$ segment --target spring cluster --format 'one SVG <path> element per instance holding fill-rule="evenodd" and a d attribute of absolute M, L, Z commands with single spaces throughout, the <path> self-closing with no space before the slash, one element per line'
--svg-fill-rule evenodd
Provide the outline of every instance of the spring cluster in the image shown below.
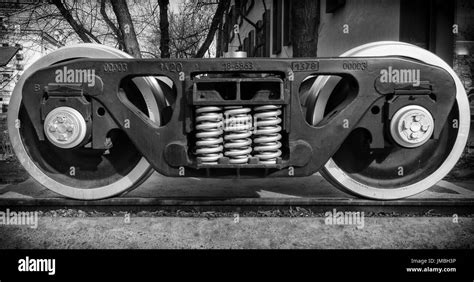
<path fill-rule="evenodd" d="M 216 106 L 210 106 L 198 107 L 196 110 L 196 148 L 195 153 L 202 164 L 218 164 L 218 160 L 222 157 L 228 157 L 231 164 L 244 164 L 248 163 L 250 157 L 257 157 L 262 164 L 275 164 L 277 159 L 282 154 L 281 149 L 281 113 L 282 115 L 281 106 L 275 105 L 265 105 L 252 108 L 240 106 L 228 106 L 224 107 Z"/>

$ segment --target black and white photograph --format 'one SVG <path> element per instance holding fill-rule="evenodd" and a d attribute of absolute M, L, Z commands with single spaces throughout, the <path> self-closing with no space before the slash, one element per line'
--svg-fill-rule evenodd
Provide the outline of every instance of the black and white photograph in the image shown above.
<path fill-rule="evenodd" d="M 256 280 L 354 280 L 474 281 L 474 0 L 0 0 L 0 281 L 77 280 Z"/>

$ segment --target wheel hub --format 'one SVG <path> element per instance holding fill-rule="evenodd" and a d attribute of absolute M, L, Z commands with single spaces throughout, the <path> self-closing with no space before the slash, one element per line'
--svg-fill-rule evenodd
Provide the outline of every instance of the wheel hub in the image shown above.
<path fill-rule="evenodd" d="M 393 117 L 390 126 L 391 134 L 395 142 L 396 142 L 401 146 L 409 148 L 419 147 L 429 140 L 434 130 L 434 121 L 432 116 L 428 110 L 420 106 L 414 105 L 409 105 L 398 110 Z"/>
<path fill-rule="evenodd" d="M 44 123 L 44 129 L 46 136 L 51 143 L 58 147 L 66 149 L 72 148 L 80 144 L 84 139 L 86 135 L 87 127 L 86 123 L 82 115 L 76 110 L 70 107 L 58 107 L 49 112 Z"/>

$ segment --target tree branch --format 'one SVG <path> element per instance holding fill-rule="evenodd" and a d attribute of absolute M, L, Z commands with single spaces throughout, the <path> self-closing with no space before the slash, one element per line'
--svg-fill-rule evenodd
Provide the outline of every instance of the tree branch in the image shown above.
<path fill-rule="evenodd" d="M 64 18 L 70 25 L 83 42 L 90 43 L 92 42 L 88 35 L 87 34 L 87 30 L 80 24 L 74 19 L 69 10 L 65 7 L 61 1 L 62 0 L 52 0 L 52 2 L 57 8 L 61 14 Z"/>
<path fill-rule="evenodd" d="M 92 33 L 92 32 L 86 29 L 84 29 L 86 34 L 97 43 L 102 44 L 102 42 L 93 34 Z"/>
<path fill-rule="evenodd" d="M 117 39 L 119 46 L 121 46 L 121 49 L 124 49 L 123 35 L 122 35 L 120 30 L 117 27 L 111 20 L 106 13 L 105 4 L 107 0 L 101 0 L 100 7 L 100 12 L 103 18 L 106 23 L 111 29 L 115 35 Z"/>
<path fill-rule="evenodd" d="M 216 30 L 217 30 L 220 23 L 226 10 L 228 9 L 230 2 L 230 0 L 220 0 L 220 1 L 216 10 L 216 12 L 212 20 L 210 28 L 206 38 L 196 54 L 195 58 L 202 58 L 207 50 L 208 50 L 214 38 Z"/>

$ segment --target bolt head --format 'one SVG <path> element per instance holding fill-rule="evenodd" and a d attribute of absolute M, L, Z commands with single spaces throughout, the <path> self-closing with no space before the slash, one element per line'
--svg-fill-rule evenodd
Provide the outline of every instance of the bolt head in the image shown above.
<path fill-rule="evenodd" d="M 67 135 L 65 134 L 60 134 L 57 139 L 60 141 L 67 141 Z"/>
<path fill-rule="evenodd" d="M 412 132 L 410 136 L 412 140 L 414 139 L 418 139 L 419 137 L 419 133 L 417 132 Z"/>
<path fill-rule="evenodd" d="M 410 129 L 413 132 L 417 132 L 419 131 L 421 127 L 420 123 L 416 122 L 414 123 L 412 123 Z"/>

